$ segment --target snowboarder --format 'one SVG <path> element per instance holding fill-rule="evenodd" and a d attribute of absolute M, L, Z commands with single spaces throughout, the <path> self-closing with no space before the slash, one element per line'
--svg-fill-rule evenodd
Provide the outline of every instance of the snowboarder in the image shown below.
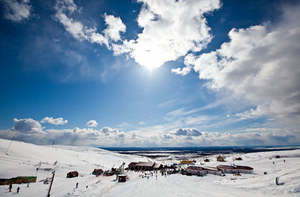
<path fill-rule="evenodd" d="M 18 194 L 20 189 L 20 188 L 18 186 L 17 191 Z"/>

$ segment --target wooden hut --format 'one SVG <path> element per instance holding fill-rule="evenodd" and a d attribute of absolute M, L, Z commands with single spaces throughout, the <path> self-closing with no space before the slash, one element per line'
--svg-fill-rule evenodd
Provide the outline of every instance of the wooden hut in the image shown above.
<path fill-rule="evenodd" d="M 127 180 L 127 175 L 118 175 L 118 182 L 126 182 Z"/>
<path fill-rule="evenodd" d="M 223 158 L 221 155 L 217 156 L 217 159 L 216 157 L 217 161 L 222 162 L 224 162 L 225 161 L 224 156 Z"/>
<path fill-rule="evenodd" d="M 93 169 L 95 170 L 91 173 L 94 175 L 98 176 L 102 174 L 103 172 L 103 170 L 101 169 Z"/>
<path fill-rule="evenodd" d="M 67 178 L 71 178 L 78 177 L 79 173 L 76 171 L 71 171 L 73 172 L 68 172 L 67 174 Z"/>

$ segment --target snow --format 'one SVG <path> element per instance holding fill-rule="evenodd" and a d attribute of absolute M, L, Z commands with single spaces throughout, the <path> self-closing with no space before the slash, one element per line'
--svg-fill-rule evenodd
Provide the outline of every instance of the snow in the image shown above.
<path fill-rule="evenodd" d="M 58 146 L 39 146 L 22 142 L 13 141 L 9 149 L 7 156 L 5 153 L 11 141 L 0 139 L 0 178 L 10 178 L 18 176 L 37 176 L 37 183 L 30 183 L 29 187 L 25 184 L 15 185 L 14 183 L 12 192 L 8 192 L 8 186 L 4 185 L 0 186 L 0 196 L 4 197 L 18 195 L 26 197 L 29 196 L 46 196 L 50 185 L 39 181 L 52 176 L 52 169 L 56 171 L 53 186 L 51 192 L 51 197 L 57 197 L 66 196 L 70 197 L 81 196 L 96 196 L 111 197 L 118 196 L 127 197 L 144 196 L 167 197 L 218 196 L 241 196 L 245 197 L 250 196 L 300 196 L 300 150 L 295 150 L 264 152 L 243 154 L 230 154 L 226 155 L 226 162 L 216 162 L 216 155 L 203 157 L 193 158 L 199 166 L 200 162 L 208 166 L 214 167 L 221 164 L 230 165 L 235 157 L 242 157 L 243 161 L 235 161 L 235 165 L 244 165 L 254 167 L 254 174 L 241 174 L 241 176 L 236 176 L 232 174 L 228 174 L 224 177 L 210 174 L 204 177 L 190 176 L 175 174 L 163 176 L 159 173 L 148 177 L 150 178 L 141 177 L 142 172 L 127 172 L 129 179 L 126 183 L 119 183 L 115 180 L 116 176 L 106 177 L 102 176 L 96 177 L 90 173 L 96 168 L 100 168 L 107 171 L 113 167 L 119 167 L 124 161 L 127 165 L 131 162 L 144 161 L 148 161 L 148 158 L 135 155 L 124 155 L 92 147 Z M 71 171 L 79 171 L 79 177 L 73 178 L 66 178 L 66 174 Z M 179 161 L 175 159 L 159 160 L 159 162 L 166 164 L 171 164 Z M 279 177 L 280 186 L 275 184 L 275 177 Z M 211 162 L 203 162 L 204 158 L 209 158 Z M 16 187 L 20 187 L 20 194 L 16 193 Z M 274 155 L 280 155 L 281 158 L 275 158 Z M 77 181 L 79 185 L 77 189 L 75 188 Z M 267 174 L 263 175 L 266 170 Z M 36 168 L 40 168 L 37 172 Z"/>

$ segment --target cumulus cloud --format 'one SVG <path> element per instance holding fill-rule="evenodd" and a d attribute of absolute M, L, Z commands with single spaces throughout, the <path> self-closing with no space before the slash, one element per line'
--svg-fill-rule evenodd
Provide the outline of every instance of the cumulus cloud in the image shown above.
<path fill-rule="evenodd" d="M 37 121 L 30 118 L 24 119 L 20 119 L 14 118 L 14 126 L 10 129 L 13 131 L 19 132 L 22 133 L 38 133 L 42 132 L 43 128 L 42 128 L 40 123 Z"/>
<path fill-rule="evenodd" d="M 108 127 L 104 127 L 100 129 L 100 132 L 106 135 L 117 134 L 120 132 L 116 129 L 115 129 Z"/>
<path fill-rule="evenodd" d="M 97 127 L 98 126 L 98 122 L 95 120 L 91 120 L 89 121 L 85 124 L 89 127 Z"/>
<path fill-rule="evenodd" d="M 201 132 L 197 129 L 193 128 L 180 128 L 175 130 L 174 130 L 170 132 L 171 135 L 182 136 L 201 136 Z"/>
<path fill-rule="evenodd" d="M 4 5 L 4 17 L 15 22 L 19 22 L 21 21 L 29 18 L 31 10 L 30 0 L 18 0 L 20 1 L 14 0 L 2 0 L 2 1 Z"/>
<path fill-rule="evenodd" d="M 221 48 L 215 51 L 199 55 L 191 54 L 187 55 L 184 62 L 188 69 L 193 68 L 195 72 L 199 73 L 199 78 L 203 80 L 207 80 L 207 87 L 214 90 L 225 89 L 230 91 L 236 95 L 241 96 L 249 101 L 255 107 L 244 112 L 235 115 L 244 119 L 268 116 L 273 116 L 279 119 L 286 118 L 292 118 L 299 119 L 300 115 L 300 71 L 299 66 L 300 58 L 299 54 L 300 48 L 298 44 L 300 37 L 300 23 L 299 19 L 300 15 L 299 5 L 292 8 L 284 8 L 282 21 L 277 24 L 273 24 L 267 23 L 262 25 L 258 25 L 243 29 L 232 29 L 229 33 L 230 41 L 222 44 Z M 187 74 L 181 70 L 183 75 Z"/>
<path fill-rule="evenodd" d="M 37 121 L 30 118 L 22 119 L 14 118 L 14 126 L 9 130 L 0 130 L 0 138 L 10 139 L 14 138 L 16 140 L 37 144 L 52 144 L 54 140 L 56 144 L 73 145 L 80 145 L 103 146 L 120 146 L 125 143 L 130 145 L 129 139 L 132 137 L 125 133 L 120 131 L 116 129 L 109 127 L 104 127 L 100 129 L 86 128 L 82 128 L 76 127 L 72 129 L 49 129 L 41 126 L 40 122 Z"/>
<path fill-rule="evenodd" d="M 120 34 L 120 32 L 125 32 L 126 30 L 126 26 L 123 24 L 122 20 L 118 17 L 112 16 L 114 15 L 109 15 L 105 14 L 105 23 L 107 24 L 107 28 L 103 31 L 106 38 L 109 38 L 114 41 L 119 41 L 121 39 Z"/>
<path fill-rule="evenodd" d="M 9 130 L 0 130 L 0 138 L 11 139 L 14 135 L 16 140 L 39 144 L 52 144 L 54 140 L 56 144 L 73 145 L 111 146 L 234 146 L 273 145 L 284 145 L 299 144 L 300 140 L 300 132 L 296 130 L 292 130 L 287 128 L 270 128 L 266 127 L 258 128 L 249 128 L 236 133 L 224 132 L 216 132 L 200 131 L 196 128 L 182 128 L 161 132 L 151 133 L 143 131 L 125 132 L 109 127 L 104 127 L 100 129 L 86 128 L 82 128 L 76 127 L 72 129 L 47 129 L 41 126 L 39 122 L 30 118 L 24 119 L 18 119 L 14 118 L 14 126 Z"/>
<path fill-rule="evenodd" d="M 72 19 L 72 14 L 76 12 L 78 13 L 80 9 L 76 5 L 73 0 L 56 0 L 55 11 L 56 9 L 55 19 L 62 24 L 68 33 L 72 35 L 76 39 L 82 41 L 84 40 L 101 45 L 105 45 L 110 50 L 110 42 L 114 41 L 115 42 L 121 40 L 120 33 L 126 31 L 126 27 L 120 18 L 115 16 L 111 15 L 104 14 L 104 18 L 107 28 L 103 30 L 103 34 L 97 32 L 97 28 L 95 26 L 91 27 L 85 25 L 80 21 Z"/>
<path fill-rule="evenodd" d="M 150 67 L 158 67 L 169 61 L 175 61 L 178 57 L 185 56 L 190 51 L 196 52 L 202 50 L 212 38 L 209 32 L 210 30 L 204 17 L 204 13 L 210 12 L 220 7 L 220 3 L 219 0 L 176 1 L 164 0 L 159 1 L 143 0 L 139 0 L 137 1 L 143 4 L 142 8 L 137 19 L 138 24 L 143 30 L 137 37 L 135 40 L 125 40 L 122 45 L 113 45 L 113 49 L 116 55 L 127 53 L 138 63 L 143 66 Z"/>
<path fill-rule="evenodd" d="M 64 120 L 62 117 L 58 118 L 48 117 L 43 118 L 40 122 L 42 123 L 46 123 L 56 125 L 63 125 L 68 123 L 68 120 Z"/>

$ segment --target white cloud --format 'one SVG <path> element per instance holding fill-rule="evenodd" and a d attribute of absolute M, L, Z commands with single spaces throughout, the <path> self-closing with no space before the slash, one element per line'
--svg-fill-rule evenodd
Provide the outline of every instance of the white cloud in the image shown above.
<path fill-rule="evenodd" d="M 75 145 L 111 146 L 214 146 L 259 145 L 284 145 L 299 144 L 300 140 L 300 132 L 296 130 L 292 130 L 287 128 L 270 128 L 266 127 L 258 128 L 249 128 L 242 131 L 233 133 L 225 132 L 215 132 L 201 131 L 196 128 L 180 128 L 172 130 L 162 130 L 167 128 L 162 125 L 158 125 L 130 132 L 122 132 L 117 129 L 109 127 L 104 127 L 100 129 L 86 128 L 80 128 L 76 127 L 72 129 L 46 129 L 42 127 L 39 122 L 29 118 L 25 119 L 14 119 L 14 125 L 10 131 L 6 130 L 0 130 L 0 138 L 11 139 L 14 135 L 16 140 L 39 144 L 52 144 L 54 140 L 56 144 Z M 155 132 L 150 131 L 155 130 Z"/>
<path fill-rule="evenodd" d="M 40 122 L 43 123 L 47 123 L 55 125 L 63 125 L 68 123 L 68 120 L 64 120 L 62 117 L 58 118 L 48 117 L 43 118 Z"/>
<path fill-rule="evenodd" d="M 22 133 L 38 133 L 42 132 L 43 129 L 38 121 L 34 120 L 30 118 L 24 119 L 20 119 L 14 118 L 14 125 L 11 129 L 12 131 L 16 131 Z"/>
<path fill-rule="evenodd" d="M 266 116 L 273 116 L 279 119 L 292 118 L 299 120 L 300 112 L 300 71 L 299 66 L 300 58 L 299 54 L 300 48 L 298 44 L 300 36 L 300 23 L 299 19 L 300 15 L 300 5 L 293 8 L 285 8 L 283 14 L 284 16 L 281 22 L 277 24 L 266 24 L 254 26 L 244 29 L 232 29 L 229 34 L 230 40 L 229 42 L 222 44 L 221 48 L 215 51 L 197 56 L 198 55 L 191 54 L 185 57 L 185 64 L 188 68 L 192 67 L 199 74 L 199 78 L 207 81 L 207 87 L 214 90 L 225 89 L 230 91 L 238 96 L 242 96 L 249 102 L 256 107 L 245 112 L 236 114 L 238 116 L 244 119 Z M 296 122 L 295 126 L 299 123 Z"/>
<path fill-rule="evenodd" d="M 21 1 L 13 0 L 2 0 L 4 4 L 4 17 L 15 22 L 19 22 L 21 21 L 29 18 L 31 9 L 30 0 L 19 0 Z"/>
<path fill-rule="evenodd" d="M 126 27 L 123 23 L 121 19 L 118 17 L 113 17 L 115 16 L 105 14 L 104 16 L 105 18 L 105 23 L 107 24 L 107 28 L 103 31 L 106 38 L 109 38 L 114 41 L 119 41 L 121 39 L 120 36 L 120 32 L 124 32 L 126 31 Z"/>
<path fill-rule="evenodd" d="M 89 121 L 85 124 L 89 127 L 97 127 L 98 126 L 98 122 L 95 120 L 91 120 Z"/>
<path fill-rule="evenodd" d="M 169 61 L 175 61 L 178 57 L 185 56 L 190 51 L 201 51 L 213 37 L 209 34 L 210 29 L 207 25 L 203 14 L 219 8 L 220 4 L 219 0 L 214 0 L 206 1 L 202 0 L 186 1 L 177 1 L 163 0 L 159 1 L 143 0 L 139 0 L 143 5 L 141 10 L 137 19 L 138 25 L 144 30 L 138 36 L 137 40 L 124 41 L 122 45 L 113 45 L 113 49 L 116 55 L 127 53 L 138 63 L 143 66 L 150 67 L 158 67 Z"/>
<path fill-rule="evenodd" d="M 116 129 L 115 129 L 108 127 L 104 127 L 100 129 L 100 132 L 106 134 L 104 135 L 116 134 L 120 132 Z"/>
<path fill-rule="evenodd" d="M 169 134 L 179 136 L 199 136 L 203 135 L 201 133 L 198 129 L 192 128 L 179 128 L 181 129 L 177 129 L 170 132 Z"/>
<path fill-rule="evenodd" d="M 120 33 L 126 31 L 126 27 L 122 21 L 119 17 L 115 17 L 111 15 L 104 14 L 104 18 L 107 28 L 103 30 L 103 34 L 97 32 L 97 27 L 89 27 L 83 24 L 82 22 L 75 20 L 71 17 L 74 12 L 79 12 L 80 10 L 74 2 L 73 0 L 56 0 L 55 11 L 56 9 L 55 19 L 61 23 L 69 34 L 70 34 L 76 39 L 82 41 L 84 40 L 101 45 L 105 45 L 108 49 L 112 48 L 110 46 L 111 42 L 118 42 L 121 38 Z"/>

